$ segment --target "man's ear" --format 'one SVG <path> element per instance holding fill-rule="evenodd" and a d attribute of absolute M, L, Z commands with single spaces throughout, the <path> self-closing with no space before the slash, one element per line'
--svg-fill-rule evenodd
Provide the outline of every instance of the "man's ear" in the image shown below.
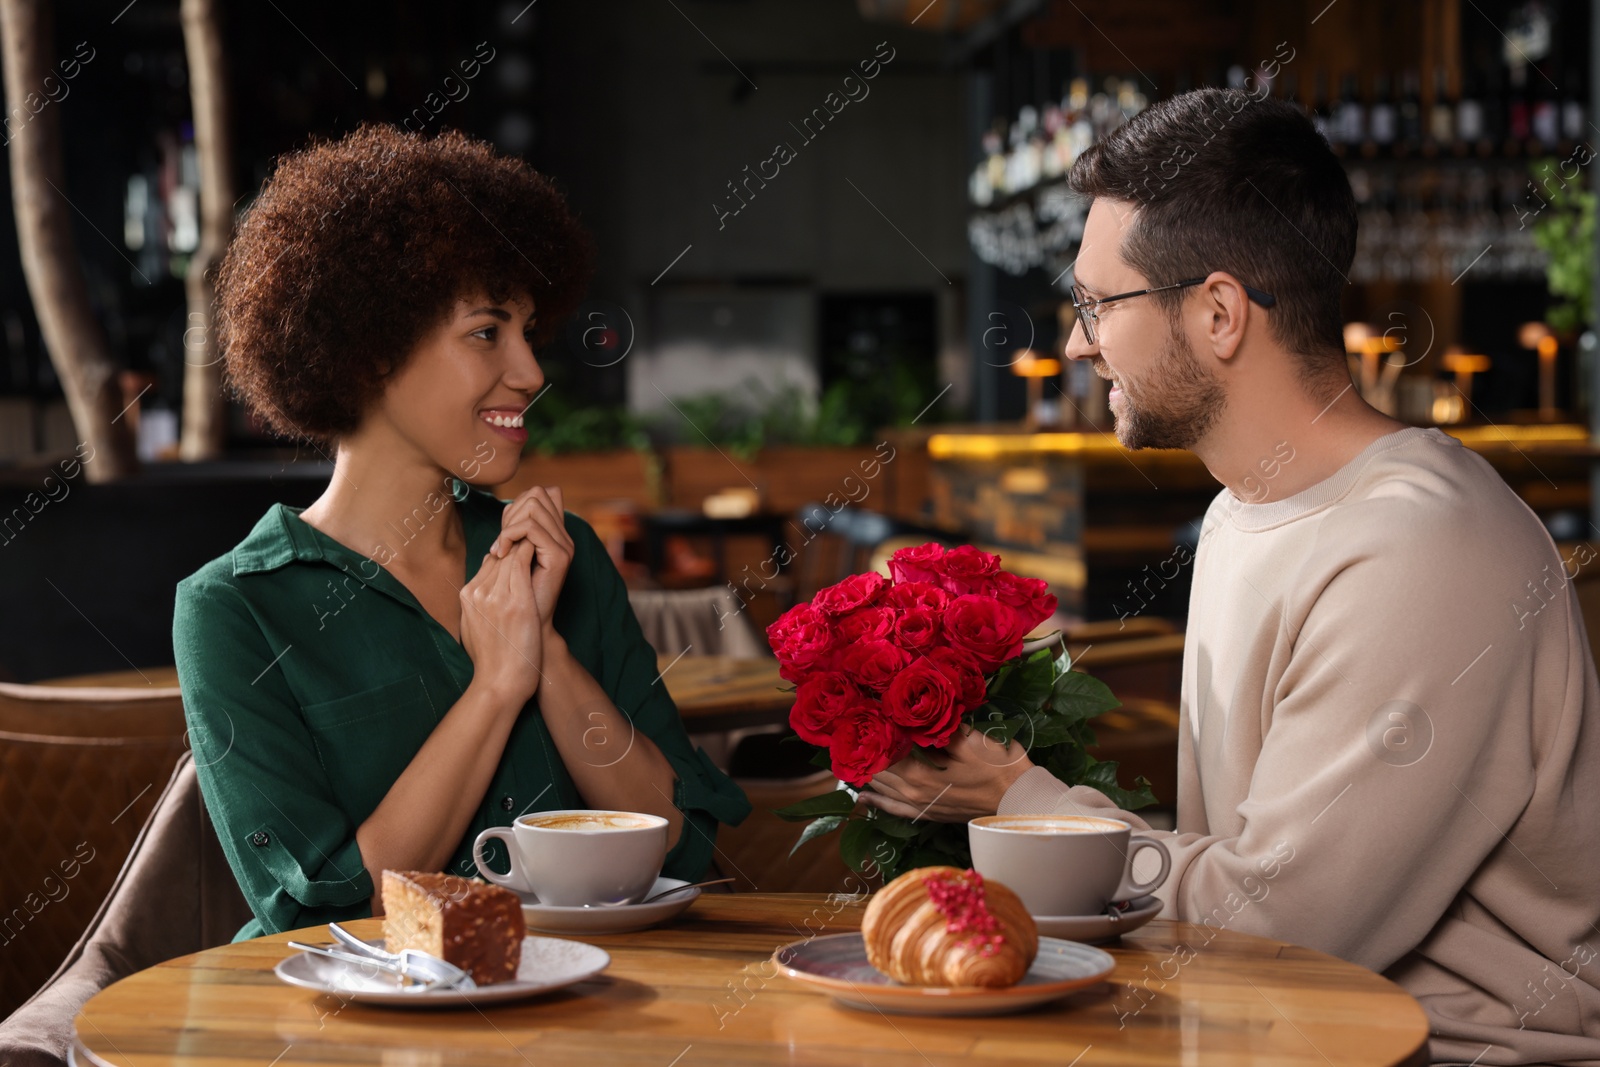
<path fill-rule="evenodd" d="M 1225 272 L 1213 272 L 1201 286 L 1202 304 L 1206 318 L 1204 335 L 1215 357 L 1224 362 L 1231 360 L 1242 342 L 1247 320 L 1252 311 L 1243 284 Z"/>

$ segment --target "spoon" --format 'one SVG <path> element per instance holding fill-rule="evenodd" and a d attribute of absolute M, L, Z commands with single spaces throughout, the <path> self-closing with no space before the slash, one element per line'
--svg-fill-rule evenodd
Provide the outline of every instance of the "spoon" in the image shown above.
<path fill-rule="evenodd" d="M 732 882 L 737 880 L 733 877 L 723 877 L 669 888 L 656 893 L 632 904 L 624 901 L 585 905 L 585 907 L 599 908 L 610 907 L 639 906 L 651 903 L 671 894 L 696 888 Z"/>

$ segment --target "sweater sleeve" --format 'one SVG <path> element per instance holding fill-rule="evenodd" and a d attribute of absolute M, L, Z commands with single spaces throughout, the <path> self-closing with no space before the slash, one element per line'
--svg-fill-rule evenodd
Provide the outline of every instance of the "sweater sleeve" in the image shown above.
<path fill-rule="evenodd" d="M 1226 707 L 1212 707 L 1203 728 L 1220 731 L 1266 707 L 1260 757 L 1248 774 L 1248 794 L 1237 809 L 1238 835 L 1163 833 L 1174 864 L 1160 893 L 1168 917 L 1294 941 L 1382 971 L 1421 942 L 1491 851 L 1513 847 L 1506 835 L 1532 796 L 1534 756 L 1527 710 L 1534 699 L 1559 700 L 1566 675 L 1564 632 L 1576 610 L 1570 589 L 1534 624 L 1511 611 L 1523 569 L 1532 577 L 1555 554 L 1548 542 L 1495 547 L 1425 513 L 1408 515 L 1388 512 L 1326 521 L 1318 548 L 1323 562 L 1276 599 L 1259 596 L 1261 630 L 1277 637 L 1268 654 L 1289 656 L 1272 694 L 1233 693 Z M 1008 790 L 1000 811 L 1086 811 L 1136 821 L 1090 788 L 1065 786 L 1032 769 Z M 1542 674 L 1535 674 L 1534 640 L 1542 632 L 1547 656 Z M 1179 729 L 1192 731 L 1191 707 Z"/>

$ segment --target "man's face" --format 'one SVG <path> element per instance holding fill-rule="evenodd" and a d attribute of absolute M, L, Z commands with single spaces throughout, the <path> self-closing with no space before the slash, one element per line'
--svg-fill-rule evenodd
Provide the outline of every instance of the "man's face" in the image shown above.
<path fill-rule="evenodd" d="M 1117 439 L 1127 448 L 1193 448 L 1222 415 L 1227 397 L 1221 382 L 1199 361 L 1180 323 L 1172 321 L 1157 295 L 1146 295 L 1098 306 L 1094 345 L 1086 341 L 1081 323 L 1076 322 L 1066 347 L 1067 358 L 1091 360 L 1095 372 L 1113 383 L 1109 401 Z M 1118 252 L 1136 206 L 1125 202 L 1096 198 L 1087 216 L 1081 248 L 1074 272 L 1077 283 L 1091 300 L 1148 288 L 1152 283 L 1124 262 Z"/>

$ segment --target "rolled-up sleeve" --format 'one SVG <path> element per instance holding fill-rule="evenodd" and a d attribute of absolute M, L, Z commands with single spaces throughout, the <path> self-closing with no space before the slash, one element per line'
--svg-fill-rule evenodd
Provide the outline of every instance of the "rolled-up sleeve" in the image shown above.
<path fill-rule="evenodd" d="M 664 861 L 663 874 L 693 880 L 704 876 L 713 854 L 718 823 L 737 827 L 753 809 L 743 791 L 712 763 L 703 750 L 692 746 L 675 705 L 658 673 L 656 651 L 647 641 L 628 600 L 626 585 L 599 539 L 586 523 L 569 516 L 567 525 L 574 538 L 587 542 L 583 549 L 591 560 L 591 580 L 603 606 L 602 624 L 608 631 L 601 654 L 602 676 L 598 680 L 618 709 L 661 750 L 676 774 L 672 802 L 684 815 L 684 830 Z"/>
<path fill-rule="evenodd" d="M 178 585 L 172 638 L 190 740 L 202 794 L 233 872 L 263 932 L 274 932 L 369 915 L 374 888 L 355 839 L 356 826 L 336 801 L 304 719 L 277 663 L 284 656 L 294 656 L 292 644 L 277 648 L 262 629 L 242 592 L 228 580 L 201 572 Z"/>

